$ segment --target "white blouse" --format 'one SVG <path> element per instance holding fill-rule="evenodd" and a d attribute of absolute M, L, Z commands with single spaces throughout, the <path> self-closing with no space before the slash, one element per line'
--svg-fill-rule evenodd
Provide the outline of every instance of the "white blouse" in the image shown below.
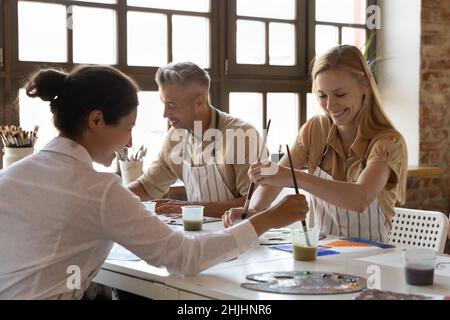
<path fill-rule="evenodd" d="M 194 274 L 211 266 L 235 257 L 256 243 L 258 238 L 251 223 L 246 221 L 225 230 L 186 237 L 182 231 L 175 231 L 154 215 L 149 214 L 137 197 L 121 184 L 120 179 L 114 174 L 96 172 L 92 166 L 92 160 L 86 149 L 72 140 L 57 136 L 40 151 L 0 172 L 0 299 L 79 299 L 104 262 L 114 242 L 124 246 L 151 265 L 165 266 L 170 274 Z M 81 270 L 81 288 L 73 289 L 68 283 L 73 274 L 74 266 Z"/>

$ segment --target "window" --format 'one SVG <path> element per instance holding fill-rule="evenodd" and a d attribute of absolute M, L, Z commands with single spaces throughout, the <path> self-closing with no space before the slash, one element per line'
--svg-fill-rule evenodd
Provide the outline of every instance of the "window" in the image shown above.
<path fill-rule="evenodd" d="M 57 4 L 53 4 L 26 2 L 20 1 L 18 4 L 18 24 L 19 61 L 40 61 L 67 62 L 67 51 L 66 12 L 66 6 Z M 45 20 L 47 23 L 40 23 Z"/>
<path fill-rule="evenodd" d="M 93 64 L 117 64 L 117 43 L 116 45 L 117 33 L 116 13 L 114 9 L 92 8 L 77 6 L 72 6 L 73 32 L 73 62 L 82 64 L 86 63 Z M 91 27 L 95 25 L 95 28 Z"/>
<path fill-rule="evenodd" d="M 268 140 L 269 151 L 276 152 L 279 146 L 292 143 L 301 125 L 307 120 L 319 112 L 315 96 L 311 94 L 308 66 L 315 53 L 340 43 L 350 43 L 361 47 L 370 33 L 366 28 L 366 6 L 374 4 L 372 0 L 259 0 L 255 6 L 255 0 L 77 0 L 5 0 L 0 6 L 0 43 L 0 124 L 20 124 L 28 128 L 37 124 L 41 126 L 38 148 L 57 133 L 51 123 L 49 107 L 44 103 L 26 97 L 18 79 L 24 79 L 37 68 L 50 65 L 69 70 L 77 63 L 113 65 L 135 79 L 141 88 L 137 123 L 133 135 L 135 148 L 143 144 L 148 148 L 145 167 L 156 157 L 167 129 L 167 121 L 162 117 L 163 108 L 160 102 L 154 77 L 158 66 L 174 61 L 193 61 L 207 70 L 212 77 L 211 100 L 214 106 L 250 122 L 261 132 L 269 119 L 273 119 Z M 5 70 L 1 65 L 3 55 L 10 64 Z M 19 109 L 13 108 L 17 95 Z"/>
<path fill-rule="evenodd" d="M 310 93 L 308 93 L 307 96 L 307 111 L 306 109 L 307 120 L 308 120 L 321 113 L 321 110 L 319 105 L 318 100 L 315 95 L 316 94 Z"/>
<path fill-rule="evenodd" d="M 315 3 L 315 50 L 316 53 L 321 53 L 330 47 L 342 44 L 352 44 L 362 49 L 366 41 L 366 20 L 367 0 L 342 0 L 338 1 L 330 0 L 316 0 Z"/>
<path fill-rule="evenodd" d="M 271 74 L 297 76 L 305 64 L 305 43 L 306 26 L 301 24 L 305 22 L 306 8 L 303 1 L 289 0 L 260 0 L 256 6 L 253 0 L 233 0 L 228 2 L 230 10 L 228 21 L 229 25 L 228 48 L 228 73 L 233 74 L 241 74 L 245 73 L 258 74 Z"/>
<path fill-rule="evenodd" d="M 299 98 L 297 93 L 267 92 L 269 93 L 247 92 L 232 92 L 230 95 L 230 114 L 245 120 L 251 124 L 261 133 L 270 118 L 271 124 L 270 133 L 267 139 L 267 146 L 270 152 L 273 153 L 279 150 L 280 145 L 284 147 L 285 144 L 290 144 L 295 138 L 299 129 Z"/>
<path fill-rule="evenodd" d="M 147 155 L 144 162 L 144 167 L 148 167 L 152 161 L 156 159 L 162 146 L 165 135 L 168 126 L 167 122 L 163 117 L 164 107 L 159 98 L 159 93 L 156 91 L 140 91 L 139 98 L 140 104 L 138 107 L 138 115 L 135 128 L 133 130 L 133 146 L 136 150 L 143 144 L 147 149 Z"/>
<path fill-rule="evenodd" d="M 209 0 L 191 0 L 187 1 L 175 0 L 127 0 L 127 32 L 128 40 L 127 44 L 128 60 L 128 66 L 150 66 L 157 67 L 172 61 L 192 61 L 204 68 L 210 68 L 211 63 L 210 34 L 211 17 Z"/>
<path fill-rule="evenodd" d="M 248 122 L 254 126 L 260 133 L 264 127 L 263 112 L 263 94 L 255 92 L 231 92 L 230 97 L 229 113 Z"/>
<path fill-rule="evenodd" d="M 168 59 L 167 40 L 167 19 L 164 14 L 128 11 L 127 18 L 128 23 L 127 34 L 128 65 L 133 66 L 156 66 L 166 64 Z"/>

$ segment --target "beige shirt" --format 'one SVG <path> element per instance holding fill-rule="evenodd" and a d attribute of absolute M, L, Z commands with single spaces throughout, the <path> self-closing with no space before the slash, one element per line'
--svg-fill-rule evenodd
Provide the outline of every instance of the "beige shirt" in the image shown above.
<path fill-rule="evenodd" d="M 92 160 L 87 150 L 72 140 L 59 137 L 51 141 L 39 152 L 0 172 L 0 300 L 15 299 L 79 299 L 104 262 L 114 242 L 119 243 L 150 264 L 158 267 L 165 266 L 170 274 L 194 274 L 215 264 L 231 259 L 257 243 L 258 237 L 251 223 L 247 221 L 224 230 L 187 236 L 183 231 L 176 231 L 160 220 L 158 216 L 149 212 L 134 194 L 124 187 L 115 174 L 96 172 L 92 166 Z M 72 286 L 74 281 L 72 276 L 79 276 L 80 286 Z"/>
<path fill-rule="evenodd" d="M 186 130 L 170 128 L 158 157 L 138 180 L 143 186 L 150 197 L 154 199 L 159 198 L 168 193 L 170 186 L 178 179 L 183 180 L 183 163 L 178 160 L 185 158 L 194 166 L 201 166 L 206 164 L 211 157 L 214 144 L 216 148 L 216 161 L 219 173 L 230 192 L 237 198 L 246 196 L 250 182 L 247 174 L 250 164 L 257 161 L 258 150 L 261 138 L 256 129 L 250 124 L 218 110 L 219 118 L 217 129 L 221 132 L 223 139 L 218 138 L 214 141 L 209 137 L 200 142 L 194 135 Z M 216 109 L 212 108 L 210 125 L 209 129 L 215 129 L 216 119 Z M 183 153 L 185 140 L 187 138 L 187 155 Z M 231 138 L 232 133 L 238 135 L 238 139 Z M 199 155 L 207 158 L 199 161 Z M 249 138 L 243 138 L 246 133 Z"/>
<path fill-rule="evenodd" d="M 337 127 L 325 116 L 317 116 L 308 121 L 301 129 L 297 137 L 296 142 L 301 154 L 303 162 L 307 165 L 309 173 L 313 173 L 318 165 L 336 180 L 351 182 L 356 182 L 367 163 L 374 161 L 385 162 L 391 170 L 391 175 L 385 187 L 377 198 L 383 212 L 389 224 L 394 213 L 393 209 L 397 201 L 403 202 L 406 185 L 407 160 L 404 155 L 406 154 L 406 146 L 400 133 L 393 130 L 377 133 L 367 139 L 358 134 L 350 150 L 350 155 L 346 154 L 338 135 Z"/>

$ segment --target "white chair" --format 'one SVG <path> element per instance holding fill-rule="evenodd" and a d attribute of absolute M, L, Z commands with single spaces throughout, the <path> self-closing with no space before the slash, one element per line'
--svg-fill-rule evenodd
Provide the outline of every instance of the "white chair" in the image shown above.
<path fill-rule="evenodd" d="M 389 243 L 401 248 L 409 248 L 413 247 L 418 248 L 431 248 L 439 253 L 443 253 L 447 236 L 448 228 L 448 219 L 446 215 L 440 212 L 401 208 L 395 208 L 395 215 L 392 219 L 392 227 L 389 236 Z"/>

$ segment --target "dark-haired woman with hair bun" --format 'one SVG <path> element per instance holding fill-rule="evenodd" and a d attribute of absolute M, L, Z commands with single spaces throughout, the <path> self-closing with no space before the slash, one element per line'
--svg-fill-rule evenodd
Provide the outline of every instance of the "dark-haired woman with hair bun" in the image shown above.
<path fill-rule="evenodd" d="M 26 86 L 27 94 L 50 102 L 54 123 L 60 134 L 37 153 L 16 163 L 0 173 L 0 299 L 80 299 L 105 260 L 114 242 L 121 244 L 150 264 L 157 266 L 165 266 L 171 274 L 195 274 L 213 265 L 233 258 L 257 242 L 258 236 L 271 228 L 279 228 L 305 218 L 307 204 L 303 196 L 289 196 L 279 206 L 263 212 L 242 223 L 225 230 L 188 237 L 181 231 L 175 231 L 160 220 L 157 215 L 149 213 L 135 195 L 122 185 L 118 177 L 111 173 L 100 173 L 93 170 L 92 161 L 109 166 L 115 157 L 115 152 L 132 145 L 131 132 L 136 120 L 138 103 L 137 86 L 134 81 L 113 67 L 103 66 L 80 66 L 68 73 L 52 69 L 41 70 L 31 77 Z M 80 286 L 74 286 L 71 277 L 78 269 L 80 278 Z"/>

